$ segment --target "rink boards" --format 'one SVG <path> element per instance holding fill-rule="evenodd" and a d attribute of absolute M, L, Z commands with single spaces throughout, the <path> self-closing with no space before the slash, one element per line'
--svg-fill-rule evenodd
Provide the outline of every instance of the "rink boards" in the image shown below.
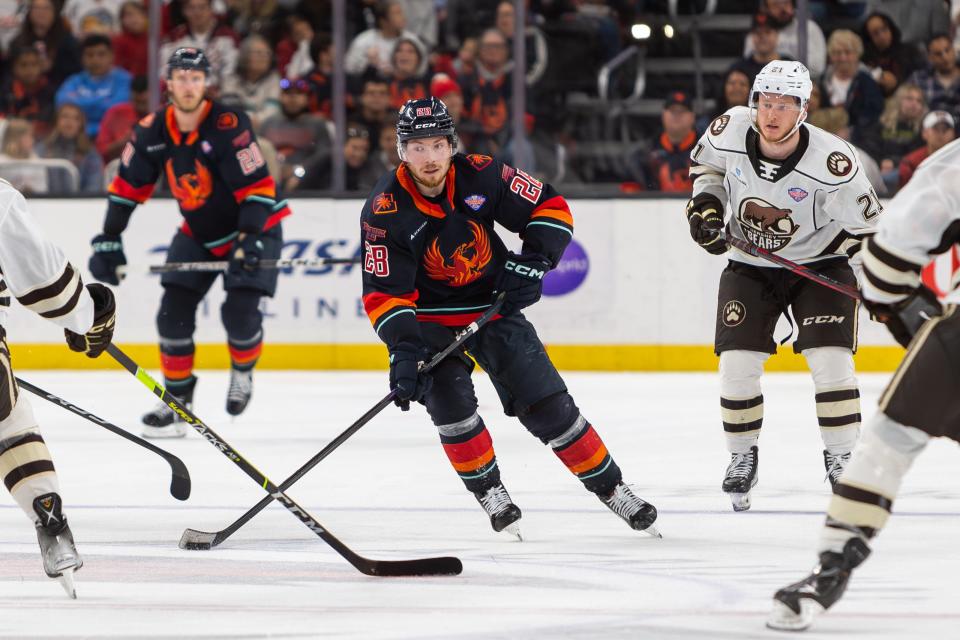
<path fill-rule="evenodd" d="M 689 238 L 681 199 L 607 200 L 572 200 L 576 237 L 559 267 L 547 277 L 543 300 L 528 312 L 560 369 L 715 371 L 716 361 L 712 348 L 718 278 L 726 260 L 699 250 Z M 360 265 L 289 269 L 283 272 L 276 297 L 264 302 L 266 344 L 260 366 L 275 369 L 374 369 L 386 366 L 386 353 L 371 328 L 360 303 Z M 138 208 L 123 238 L 129 264 L 128 277 L 117 290 L 119 315 L 116 339 L 141 365 L 157 367 L 155 315 L 161 292 L 159 277 L 147 274 L 147 265 L 160 263 L 180 219 L 173 200 L 155 199 Z M 360 255 L 359 200 L 302 199 L 290 201 L 294 215 L 284 221 L 284 258 L 351 257 Z M 30 207 L 38 222 L 75 265 L 83 268 L 85 281 L 93 281 L 86 270 L 90 238 L 101 230 L 105 202 L 98 199 L 54 200 L 31 200 Z M 16 366 L 23 368 L 111 367 L 111 362 L 90 362 L 63 349 L 61 331 L 16 307 L 6 328 Z M 223 368 L 230 366 L 219 311 L 224 292 L 217 283 L 197 315 L 198 368 Z M 879 371 L 892 370 L 903 355 L 882 326 L 868 321 L 861 310 L 859 369 Z M 806 368 L 787 343 L 768 364 L 768 370 L 800 370 Z M 949 254 L 930 276 L 945 283 L 957 260 Z M 782 319 L 775 336 L 778 341 L 790 333 L 789 325 Z M 519 240 L 511 239 L 507 244 L 519 248 Z"/>

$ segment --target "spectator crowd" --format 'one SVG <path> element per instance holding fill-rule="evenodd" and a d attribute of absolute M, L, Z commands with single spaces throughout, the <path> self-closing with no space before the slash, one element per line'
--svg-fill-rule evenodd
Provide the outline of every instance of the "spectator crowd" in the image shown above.
<path fill-rule="evenodd" d="M 0 175 L 29 193 L 102 192 L 136 123 L 159 105 L 150 105 L 148 73 L 149 2 L 160 2 L 161 65 L 178 46 L 202 48 L 212 64 L 208 95 L 248 112 L 276 180 L 285 192 L 330 189 L 334 158 L 344 156 L 348 190 L 369 190 L 382 173 L 399 165 L 394 127 L 398 108 L 407 100 L 435 94 L 449 106 L 465 151 L 512 159 L 511 118 L 516 17 L 512 0 L 348 0 L 344 60 L 336 60 L 331 32 L 331 0 L 0 0 Z M 807 120 L 855 145 L 881 193 L 891 194 L 907 182 L 922 159 L 954 139 L 960 120 L 960 74 L 956 46 L 960 0 L 867 0 L 860 2 L 811 1 L 805 57 L 815 84 Z M 573 85 L 572 75 L 596 79 L 602 65 L 638 43 L 630 28 L 645 16 L 666 13 L 666 0 L 528 0 L 524 27 L 527 134 L 532 152 L 532 172 L 546 179 L 578 181 L 563 159 L 587 151 L 589 142 L 560 90 Z M 710 84 L 706 103 L 682 88 L 644 97 L 663 100 L 660 120 L 639 125 L 644 143 L 614 151 L 628 158 L 615 171 L 578 177 L 584 182 L 603 180 L 632 185 L 631 190 L 689 192 L 689 152 L 712 119 L 731 107 L 747 104 L 754 75 L 771 59 L 798 59 L 800 33 L 794 0 L 731 0 L 726 2 L 752 17 L 738 59 Z M 341 64 L 347 76 L 346 123 L 342 149 L 334 149 L 332 77 Z M 590 56 L 582 43 L 594 43 Z"/>

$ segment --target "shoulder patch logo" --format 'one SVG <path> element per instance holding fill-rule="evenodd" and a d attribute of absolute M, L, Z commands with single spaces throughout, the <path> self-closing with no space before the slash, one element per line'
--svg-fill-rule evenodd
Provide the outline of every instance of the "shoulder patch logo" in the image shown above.
<path fill-rule="evenodd" d="M 720 135 L 724 131 L 728 124 L 730 119 L 729 115 L 724 114 L 713 120 L 710 125 L 709 130 L 712 135 Z"/>
<path fill-rule="evenodd" d="M 849 174 L 853 167 L 852 159 L 837 150 L 829 154 L 826 162 L 828 171 L 835 176 L 842 177 Z"/>
<path fill-rule="evenodd" d="M 234 147 L 241 148 L 249 146 L 251 142 L 251 134 L 248 129 L 237 136 L 233 138 L 231 142 Z"/>
<path fill-rule="evenodd" d="M 138 124 L 142 127 L 147 128 L 151 126 L 155 119 L 155 113 L 149 113 L 140 120 Z"/>
<path fill-rule="evenodd" d="M 386 237 L 387 231 L 384 229 L 372 226 L 365 222 L 362 222 L 362 228 L 365 234 L 365 239 L 371 242 L 376 242 Z"/>
<path fill-rule="evenodd" d="M 794 201 L 799 202 L 806 198 L 809 195 L 807 191 L 801 188 L 797 187 L 792 188 L 788 189 L 788 194 Z"/>
<path fill-rule="evenodd" d="M 474 194 L 469 196 L 464 199 L 465 204 L 471 208 L 472 210 L 477 211 L 483 206 L 487 199 L 485 196 L 478 194 Z"/>
<path fill-rule="evenodd" d="M 379 215 L 397 213 L 397 205 L 393 194 L 384 192 L 375 197 L 373 201 L 372 208 L 374 214 Z"/>
<path fill-rule="evenodd" d="M 485 168 L 492 162 L 493 158 L 487 155 L 473 154 L 467 156 L 468 160 L 475 169 L 479 171 Z"/>
<path fill-rule="evenodd" d="M 216 122 L 216 128 L 223 130 L 229 130 L 237 127 L 239 123 L 238 118 L 234 113 L 227 112 L 219 115 Z"/>

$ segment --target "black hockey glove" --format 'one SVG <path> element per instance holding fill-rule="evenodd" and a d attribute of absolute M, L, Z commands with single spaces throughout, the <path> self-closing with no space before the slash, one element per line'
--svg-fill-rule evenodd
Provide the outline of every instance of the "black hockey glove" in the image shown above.
<path fill-rule="evenodd" d="M 509 252 L 503 270 L 498 276 L 493 294 L 495 299 L 501 291 L 506 293 L 500 313 L 504 316 L 510 315 L 537 302 L 541 296 L 544 276 L 552 267 L 551 263 L 544 257 L 538 254 L 517 254 Z"/>
<path fill-rule="evenodd" d="M 430 359 L 430 352 L 426 347 L 407 342 L 400 342 L 390 350 L 390 363 L 389 378 L 390 388 L 395 390 L 394 403 L 404 411 L 408 411 L 410 402 L 420 402 L 432 386 L 432 377 L 428 374 L 419 372 L 420 365 Z"/>
<path fill-rule="evenodd" d="M 724 208 L 719 199 L 712 195 L 703 193 L 688 201 L 686 211 L 691 237 L 696 242 L 708 252 L 714 255 L 720 255 L 726 252 L 728 247 L 726 241 L 719 237 L 719 232 L 724 228 Z"/>
<path fill-rule="evenodd" d="M 94 237 L 91 242 L 93 253 L 88 263 L 89 270 L 95 279 L 115 286 L 119 285 L 121 280 L 125 278 L 125 266 L 127 262 L 123 249 L 122 241 L 120 235 L 101 234 Z"/>
<path fill-rule="evenodd" d="M 261 257 L 264 247 L 262 240 L 259 234 L 251 233 L 241 233 L 234 245 L 230 258 L 228 268 L 228 272 L 233 275 L 239 275 L 252 273 L 258 269 Z"/>
<path fill-rule="evenodd" d="M 896 304 L 884 304 L 870 301 L 864 298 L 863 303 L 874 319 L 884 323 L 898 343 L 904 347 L 908 347 L 913 337 L 925 322 L 931 318 L 942 314 L 942 307 L 934 292 L 922 285 L 909 296 Z"/>
<path fill-rule="evenodd" d="M 113 336 L 115 323 L 116 309 L 114 295 L 110 289 L 98 283 L 93 283 L 86 286 L 87 290 L 94 302 L 94 318 L 93 325 L 84 335 L 65 329 L 66 342 L 71 350 L 84 353 L 91 358 L 97 358 L 109 345 Z"/>

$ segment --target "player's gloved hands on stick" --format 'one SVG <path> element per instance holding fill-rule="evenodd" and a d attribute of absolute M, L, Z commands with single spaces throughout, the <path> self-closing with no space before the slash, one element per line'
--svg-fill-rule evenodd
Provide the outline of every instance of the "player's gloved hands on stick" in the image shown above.
<path fill-rule="evenodd" d="M 115 299 L 111 289 L 97 283 L 93 283 L 86 286 L 87 290 L 94 302 L 94 320 L 93 325 L 84 335 L 65 329 L 66 342 L 71 350 L 84 353 L 91 358 L 95 358 L 102 354 L 110 344 L 114 331 L 116 311 Z"/>
<path fill-rule="evenodd" d="M 537 302 L 541 298 L 544 276 L 552 267 L 551 263 L 543 256 L 538 254 L 517 254 L 509 252 L 503 271 L 498 276 L 493 294 L 495 299 L 500 292 L 506 293 L 500 312 L 504 316 L 510 315 Z"/>
<path fill-rule="evenodd" d="M 91 242 L 93 253 L 88 263 L 89 271 L 98 281 L 117 286 L 125 276 L 125 266 L 127 262 L 123 249 L 122 241 L 120 235 L 101 234 L 94 237 Z"/>
<path fill-rule="evenodd" d="M 430 359 L 430 352 L 426 347 L 408 342 L 401 342 L 390 349 L 390 361 L 389 380 L 390 388 L 395 390 L 394 403 L 404 411 L 409 410 L 410 401 L 416 402 L 420 401 L 432 386 L 433 381 L 430 375 L 419 371 L 420 365 Z"/>
<path fill-rule="evenodd" d="M 234 275 L 240 275 L 244 273 L 252 273 L 258 269 L 264 246 L 261 238 L 259 234 L 251 233 L 241 233 L 237 239 L 230 257 L 228 268 L 228 272 Z"/>
<path fill-rule="evenodd" d="M 925 322 L 930 318 L 942 315 L 942 306 L 935 294 L 928 288 L 922 285 L 909 296 L 896 304 L 887 304 L 874 302 L 864 298 L 863 303 L 873 318 L 885 324 L 890 332 L 901 346 L 908 347 L 913 337 Z"/>
<path fill-rule="evenodd" d="M 724 207 L 718 198 L 709 194 L 700 194 L 687 202 L 686 213 L 692 239 L 708 252 L 714 255 L 720 255 L 726 252 L 728 247 L 727 243 L 718 233 L 724 229 Z"/>

